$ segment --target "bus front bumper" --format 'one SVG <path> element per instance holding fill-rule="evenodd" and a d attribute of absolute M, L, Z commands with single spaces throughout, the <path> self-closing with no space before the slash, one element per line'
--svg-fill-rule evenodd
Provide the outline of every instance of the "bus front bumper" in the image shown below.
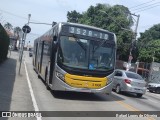
<path fill-rule="evenodd" d="M 54 81 L 53 79 L 53 84 L 51 89 L 53 90 L 60 91 L 65 91 L 80 92 L 95 93 L 103 93 L 110 94 L 112 90 L 113 85 L 113 81 L 105 86 L 101 88 L 97 89 L 82 88 L 79 88 L 73 87 L 69 85 L 57 77 L 55 77 Z"/>

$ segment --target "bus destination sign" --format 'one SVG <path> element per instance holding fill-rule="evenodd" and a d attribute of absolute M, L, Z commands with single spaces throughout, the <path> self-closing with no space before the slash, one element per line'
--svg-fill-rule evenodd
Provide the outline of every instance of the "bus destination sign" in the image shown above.
<path fill-rule="evenodd" d="M 94 37 L 101 39 L 103 39 L 108 40 L 109 38 L 109 34 L 107 34 L 103 32 L 98 32 L 94 30 L 85 29 L 83 28 L 73 27 L 69 27 L 69 33 L 77 34 L 85 36 Z"/>

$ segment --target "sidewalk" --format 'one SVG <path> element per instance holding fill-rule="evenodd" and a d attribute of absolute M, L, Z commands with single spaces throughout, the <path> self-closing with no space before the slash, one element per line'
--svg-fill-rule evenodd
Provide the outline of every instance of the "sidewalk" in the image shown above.
<path fill-rule="evenodd" d="M 31 98 L 27 81 L 26 76 L 25 68 L 23 62 L 21 68 L 21 72 L 20 76 L 18 73 L 19 67 L 18 55 L 18 52 L 12 51 L 11 57 L 6 60 L 6 61 L 1 64 L 0 65 L 0 111 L 33 111 L 34 109 L 33 107 Z"/>

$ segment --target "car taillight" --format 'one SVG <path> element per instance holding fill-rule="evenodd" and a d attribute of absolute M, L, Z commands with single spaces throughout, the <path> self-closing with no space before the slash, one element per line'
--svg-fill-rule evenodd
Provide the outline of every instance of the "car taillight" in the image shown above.
<path fill-rule="evenodd" d="M 130 84 L 131 82 L 131 80 L 125 79 L 125 81 L 124 79 L 125 83 Z"/>

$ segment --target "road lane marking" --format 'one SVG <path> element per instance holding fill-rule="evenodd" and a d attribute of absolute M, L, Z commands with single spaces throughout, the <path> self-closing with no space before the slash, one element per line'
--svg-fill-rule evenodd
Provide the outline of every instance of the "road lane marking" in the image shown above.
<path fill-rule="evenodd" d="M 35 98 L 31 84 L 28 73 L 25 61 L 24 62 L 25 68 L 27 80 L 29 88 L 30 93 L 31 95 L 32 101 L 34 108 L 35 111 L 39 111 L 39 109 Z M 37 117 L 36 116 L 37 120 L 42 120 L 41 117 Z"/>
<path fill-rule="evenodd" d="M 116 101 L 117 103 L 121 105 L 126 107 L 128 109 L 132 111 L 141 111 L 137 109 L 128 104 L 125 103 L 121 101 Z"/>
<path fill-rule="evenodd" d="M 141 113 L 139 114 L 145 114 L 143 112 L 139 110 L 128 104 L 124 102 L 119 100 L 118 102 L 115 97 L 112 96 L 112 97 L 117 103 L 126 108 L 129 110 L 137 112 Z M 152 117 L 147 117 L 146 116 L 147 120 L 156 120 Z"/>

